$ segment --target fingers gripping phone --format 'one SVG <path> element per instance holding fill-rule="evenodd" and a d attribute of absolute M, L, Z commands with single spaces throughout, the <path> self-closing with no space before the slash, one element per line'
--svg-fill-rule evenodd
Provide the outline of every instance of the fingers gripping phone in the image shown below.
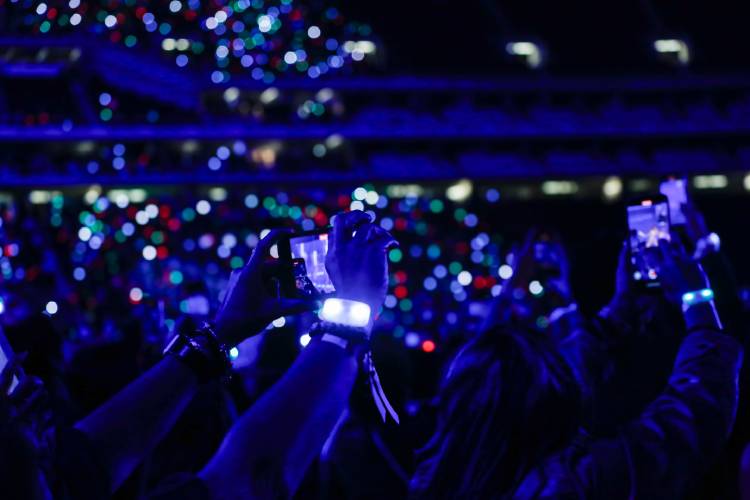
<path fill-rule="evenodd" d="M 687 186 L 687 182 L 685 178 L 670 178 L 660 184 L 660 191 L 667 199 L 669 204 L 670 222 L 672 226 L 686 224 L 686 218 L 681 207 L 688 202 Z"/>
<path fill-rule="evenodd" d="M 279 256 L 284 268 L 283 272 L 285 276 L 281 278 L 282 293 L 287 296 L 318 298 L 333 294 L 335 292 L 335 288 L 327 272 L 325 264 L 329 246 L 330 229 L 322 229 L 292 235 L 282 241 L 279 245 Z"/>
<path fill-rule="evenodd" d="M 665 196 L 659 196 L 639 200 L 630 204 L 627 208 L 628 221 L 631 271 L 633 280 L 647 287 L 654 287 L 659 286 L 659 271 L 648 255 L 649 249 L 654 249 L 658 247 L 661 240 L 671 240 L 670 229 L 669 205 Z"/>

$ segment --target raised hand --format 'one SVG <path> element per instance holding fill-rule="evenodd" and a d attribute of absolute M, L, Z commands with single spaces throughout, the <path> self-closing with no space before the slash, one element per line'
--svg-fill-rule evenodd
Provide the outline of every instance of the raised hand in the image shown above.
<path fill-rule="evenodd" d="M 280 297 L 277 291 L 268 289 L 263 279 L 264 271 L 268 265 L 266 261 L 272 247 L 292 231 L 276 229 L 272 231 L 259 242 L 250 260 L 242 270 L 232 272 L 225 298 L 215 318 L 217 336 L 222 343 L 232 346 L 259 333 L 272 321 L 282 316 L 298 314 L 315 309 L 315 301 L 302 299 L 288 299 Z"/>
<path fill-rule="evenodd" d="M 22 354 L 10 359 L 0 374 L 0 427 L 6 432 L 12 432 L 24 447 L 36 450 L 40 447 L 47 422 L 47 416 L 43 410 L 46 393 L 42 381 L 36 377 L 24 375 L 20 368 L 26 355 Z M 18 384 L 11 390 L 13 383 L 14 377 L 18 379 Z"/>
<path fill-rule="evenodd" d="M 660 277 L 660 281 L 667 299 L 676 304 L 680 304 L 684 293 L 709 288 L 709 281 L 700 264 L 689 256 L 682 245 L 676 239 L 670 242 L 662 240 L 657 248 L 651 248 L 647 249 L 646 257 L 651 265 L 655 265 Z"/>
<path fill-rule="evenodd" d="M 340 298 L 360 301 L 368 304 L 373 314 L 377 314 L 384 302 L 388 287 L 388 271 L 387 250 L 398 243 L 387 231 L 371 223 L 369 216 L 361 211 L 353 211 L 337 215 L 333 224 L 332 246 L 329 250 L 326 261 L 326 268 Z"/>

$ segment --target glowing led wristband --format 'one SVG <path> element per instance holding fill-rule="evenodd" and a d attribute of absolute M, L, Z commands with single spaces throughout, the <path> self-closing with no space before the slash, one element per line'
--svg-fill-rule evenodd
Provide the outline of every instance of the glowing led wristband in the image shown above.
<path fill-rule="evenodd" d="M 356 328 L 368 327 L 370 321 L 371 311 L 370 306 L 362 302 L 336 298 L 328 298 L 325 302 L 319 313 L 319 318 L 324 321 Z"/>
<path fill-rule="evenodd" d="M 708 302 L 712 301 L 714 297 L 714 293 L 712 289 L 708 288 L 705 288 L 700 290 L 689 292 L 684 293 L 682 296 L 682 301 L 683 309 L 686 309 L 696 304 Z"/>

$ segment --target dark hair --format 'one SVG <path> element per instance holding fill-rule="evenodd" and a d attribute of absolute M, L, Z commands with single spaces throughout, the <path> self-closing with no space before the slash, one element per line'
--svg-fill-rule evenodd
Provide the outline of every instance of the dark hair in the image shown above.
<path fill-rule="evenodd" d="M 572 371 L 549 337 L 537 332 L 499 326 L 484 331 L 459 352 L 443 382 L 439 396 L 437 430 L 418 456 L 419 465 L 411 484 L 411 498 L 501 498 L 511 495 L 524 477 L 547 456 L 564 447 L 575 435 L 581 420 L 581 394 Z"/>

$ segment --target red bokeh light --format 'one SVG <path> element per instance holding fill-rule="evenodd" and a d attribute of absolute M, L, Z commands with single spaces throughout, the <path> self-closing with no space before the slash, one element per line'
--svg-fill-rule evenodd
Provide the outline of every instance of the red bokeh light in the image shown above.
<path fill-rule="evenodd" d="M 433 352 L 436 348 L 436 346 L 434 342 L 430 340 L 424 340 L 422 344 L 422 350 L 427 353 L 429 353 Z"/>

